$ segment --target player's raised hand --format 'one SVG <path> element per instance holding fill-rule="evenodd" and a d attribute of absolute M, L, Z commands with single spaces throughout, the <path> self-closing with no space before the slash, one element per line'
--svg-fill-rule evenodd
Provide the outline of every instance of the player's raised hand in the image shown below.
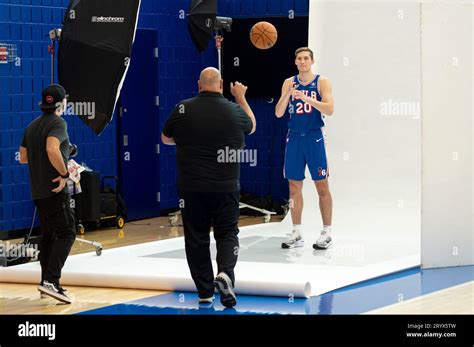
<path fill-rule="evenodd" d="M 232 95 L 236 98 L 241 97 L 245 97 L 246 92 L 248 88 L 248 87 L 237 81 L 238 82 L 232 83 L 230 85 L 230 90 Z"/>
<path fill-rule="evenodd" d="M 299 99 L 304 100 L 306 96 L 302 91 L 294 89 L 292 93 L 293 98 L 295 99 Z"/>
<path fill-rule="evenodd" d="M 286 95 L 288 96 L 292 96 L 294 92 L 296 89 L 296 84 L 293 80 L 292 82 L 288 84 L 288 86 L 286 90 Z"/>

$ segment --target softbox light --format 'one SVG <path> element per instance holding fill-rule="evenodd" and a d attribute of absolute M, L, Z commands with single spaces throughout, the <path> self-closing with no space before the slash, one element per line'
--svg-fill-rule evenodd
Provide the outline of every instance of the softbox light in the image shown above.
<path fill-rule="evenodd" d="M 216 20 L 217 12 L 217 0 L 192 0 L 188 17 L 188 27 L 192 40 L 199 52 L 202 52 L 206 50 L 214 32 L 214 24 Z"/>
<path fill-rule="evenodd" d="M 58 75 L 59 83 L 64 86 L 70 97 L 69 102 L 76 106 L 75 110 L 95 110 L 94 114 L 84 112 L 80 114 L 73 112 L 78 116 L 98 135 L 104 130 L 111 120 L 129 64 L 137 23 L 140 0 L 71 0 L 65 15 L 58 52 Z"/>

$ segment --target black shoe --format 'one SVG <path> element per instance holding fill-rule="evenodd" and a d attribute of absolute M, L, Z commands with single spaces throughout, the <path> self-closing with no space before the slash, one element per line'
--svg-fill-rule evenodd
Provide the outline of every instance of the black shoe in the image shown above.
<path fill-rule="evenodd" d="M 217 275 L 217 276 L 214 282 L 215 288 L 219 291 L 220 295 L 220 300 L 223 306 L 230 308 L 235 306 L 237 302 L 236 297 L 234 291 L 232 282 L 228 275 L 222 272 Z"/>
<path fill-rule="evenodd" d="M 72 299 L 67 295 L 67 291 L 66 291 L 59 286 L 59 284 L 51 283 L 47 281 L 43 281 L 43 284 L 38 287 L 38 290 L 43 294 L 47 295 L 56 299 L 57 300 L 67 304 L 71 304 L 72 303 Z"/>
<path fill-rule="evenodd" d="M 41 285 L 42 287 L 44 282 L 43 279 L 40 284 L 38 286 L 38 291 L 40 291 L 40 297 L 43 298 L 47 298 L 49 295 L 44 294 L 40 289 Z M 67 295 L 68 291 L 66 290 L 68 289 L 62 288 L 60 285 L 58 289 L 63 292 Z"/>
<path fill-rule="evenodd" d="M 203 298 L 199 298 L 199 304 L 211 304 L 213 303 L 215 298 L 213 297 L 215 296 L 211 296 L 209 297 Z"/>
<path fill-rule="evenodd" d="M 214 304 L 214 301 L 215 297 L 213 296 L 205 298 L 199 298 L 198 303 L 199 301 L 199 307 L 202 308 L 212 308 Z"/>

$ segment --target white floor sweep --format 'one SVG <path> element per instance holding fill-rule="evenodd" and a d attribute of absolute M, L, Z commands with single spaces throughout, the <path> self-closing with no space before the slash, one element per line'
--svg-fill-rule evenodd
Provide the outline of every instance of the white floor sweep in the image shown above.
<path fill-rule="evenodd" d="M 241 245 L 238 264 L 236 268 L 236 294 L 264 295 L 290 297 L 308 297 L 318 295 L 359 282 L 420 265 L 419 244 L 419 232 L 406 230 L 406 219 L 386 216 L 386 228 L 400 230 L 404 227 L 403 232 L 389 234 L 380 230 L 369 229 L 362 224 L 353 223 L 351 227 L 339 217 L 344 228 L 334 227 L 333 232 L 334 245 L 327 250 L 313 250 L 312 246 L 321 229 L 320 216 L 315 205 L 311 210 L 309 201 L 317 201 L 315 194 L 305 191 L 306 207 L 304 215 L 304 232 L 306 243 L 303 248 L 288 250 L 281 249 L 280 245 L 291 229 L 291 221 L 288 215 L 282 223 L 272 223 L 241 228 L 239 236 Z M 94 252 L 69 257 L 63 271 L 61 284 L 66 285 L 183 291 L 196 291 L 185 258 L 183 237 L 104 251 L 99 258 Z M 40 279 L 40 266 L 37 262 L 6 268 L 0 268 L 0 282 L 38 283 Z M 210 247 L 215 260 L 215 243 Z M 357 215 L 356 205 L 350 215 Z M 377 215 L 380 211 L 371 210 L 371 214 Z M 366 226 L 375 225 L 367 222 Z"/>

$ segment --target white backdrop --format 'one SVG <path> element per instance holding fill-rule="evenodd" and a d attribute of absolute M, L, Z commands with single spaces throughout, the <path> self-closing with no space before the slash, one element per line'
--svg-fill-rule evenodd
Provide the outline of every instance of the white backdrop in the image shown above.
<path fill-rule="evenodd" d="M 422 263 L 424 267 L 451 266 L 473 264 L 473 230 L 474 226 L 473 191 L 473 103 L 473 27 L 474 7 L 472 1 L 450 1 L 452 2 L 422 3 L 422 28 L 423 104 L 423 172 L 422 219 Z"/>
<path fill-rule="evenodd" d="M 309 46 L 314 49 L 316 57 L 315 72 L 327 76 L 332 82 L 335 101 L 335 111 L 333 116 L 327 118 L 328 152 L 330 171 L 330 184 L 334 201 L 334 217 L 333 226 L 334 236 L 351 234 L 355 240 L 359 238 L 377 238 L 385 240 L 402 239 L 419 247 L 421 210 L 421 77 L 420 26 L 420 5 L 407 2 L 343 1 L 310 0 L 310 13 Z M 305 214 L 317 212 L 314 189 L 311 181 L 307 181 L 304 188 Z"/>

